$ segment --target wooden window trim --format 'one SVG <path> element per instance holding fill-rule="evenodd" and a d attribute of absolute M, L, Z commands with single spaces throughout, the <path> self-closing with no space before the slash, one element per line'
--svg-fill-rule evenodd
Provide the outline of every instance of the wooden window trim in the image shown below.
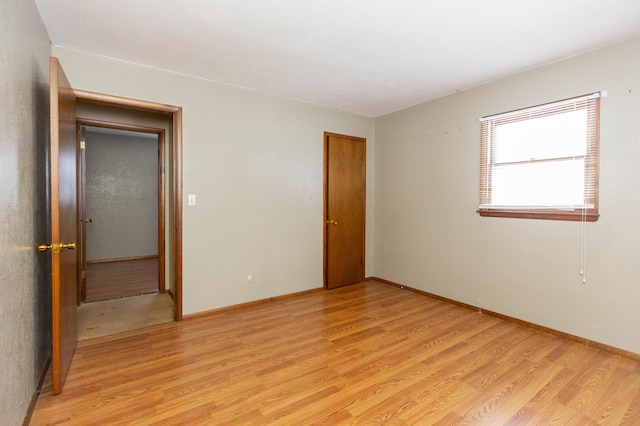
<path fill-rule="evenodd" d="M 488 159 L 495 154 L 492 150 L 495 145 L 494 140 L 490 140 L 491 131 L 486 130 L 485 123 L 495 117 L 499 117 L 501 124 L 523 120 L 528 115 L 536 118 L 553 115 L 562 111 L 562 107 L 556 107 L 557 104 L 588 97 L 590 98 L 585 106 L 588 112 L 588 132 L 587 152 L 585 159 L 585 190 L 589 193 L 588 204 L 593 207 L 568 209 L 554 208 L 544 208 L 538 209 L 528 208 L 522 209 L 516 208 L 487 208 L 479 207 L 477 213 L 482 217 L 491 217 L 514 218 L 596 222 L 599 218 L 599 150 L 600 98 L 598 92 L 590 95 L 581 96 L 490 116 L 482 118 L 481 154 L 480 165 L 480 206 L 490 204 L 492 193 L 491 182 L 492 165 Z"/>
<path fill-rule="evenodd" d="M 548 210 L 520 210 L 498 209 L 478 209 L 478 212 L 481 217 L 492 217 L 511 218 L 534 219 L 556 220 L 573 221 L 577 221 L 596 222 L 599 218 L 599 213 L 594 213 L 590 212 L 583 214 L 582 210 L 573 210 L 565 211 L 552 209 Z"/>

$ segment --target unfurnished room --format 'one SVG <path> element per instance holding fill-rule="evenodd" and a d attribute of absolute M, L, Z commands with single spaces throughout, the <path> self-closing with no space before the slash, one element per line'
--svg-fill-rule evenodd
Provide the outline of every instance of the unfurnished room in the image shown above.
<path fill-rule="evenodd" d="M 640 106 L 640 3 L 636 0 L 439 1 L 149 0 L 3 0 L 0 9 L 0 278 L 3 290 L 0 307 L 0 424 L 5 425 L 361 425 L 535 425 L 640 425 Z"/>

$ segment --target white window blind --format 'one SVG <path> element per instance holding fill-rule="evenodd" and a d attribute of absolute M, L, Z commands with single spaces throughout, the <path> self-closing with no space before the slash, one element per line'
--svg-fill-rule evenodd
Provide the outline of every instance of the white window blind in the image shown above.
<path fill-rule="evenodd" d="M 553 212 L 563 214 L 597 215 L 598 175 L 599 92 L 588 95 L 481 118 L 481 172 L 479 210 L 481 214 L 493 211 L 526 212 Z"/>

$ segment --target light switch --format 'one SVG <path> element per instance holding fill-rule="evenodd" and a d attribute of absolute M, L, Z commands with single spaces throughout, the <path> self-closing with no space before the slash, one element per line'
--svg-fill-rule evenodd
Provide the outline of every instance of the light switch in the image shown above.
<path fill-rule="evenodd" d="M 188 194 L 188 206 L 195 206 L 196 204 L 196 195 L 194 194 Z"/>

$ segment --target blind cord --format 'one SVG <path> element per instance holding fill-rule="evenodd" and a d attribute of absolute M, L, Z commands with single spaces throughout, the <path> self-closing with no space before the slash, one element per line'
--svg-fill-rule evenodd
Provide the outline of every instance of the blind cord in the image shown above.
<path fill-rule="evenodd" d="M 582 283 L 585 284 L 587 280 L 586 277 L 586 248 L 587 244 L 586 225 L 586 209 L 582 209 L 581 232 L 581 257 L 580 274 L 582 277 Z"/>

